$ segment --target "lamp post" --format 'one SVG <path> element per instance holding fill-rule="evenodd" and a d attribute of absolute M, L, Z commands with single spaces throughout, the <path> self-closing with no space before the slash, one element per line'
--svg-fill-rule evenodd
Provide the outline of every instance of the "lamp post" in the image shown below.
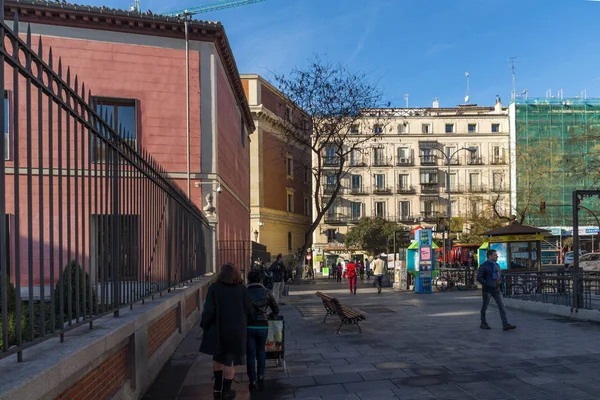
<path fill-rule="evenodd" d="M 448 237 L 447 248 L 446 245 L 445 239 L 443 239 L 444 243 L 443 258 L 444 266 L 448 265 L 447 264 L 446 253 L 450 246 L 451 242 L 451 220 L 452 216 L 451 193 L 450 182 L 451 162 L 452 158 L 459 152 L 465 150 L 472 154 L 479 150 L 475 147 L 462 148 L 458 149 L 451 154 L 447 153 L 442 150 L 438 148 L 432 147 L 432 150 L 436 150 L 442 154 L 446 160 L 447 167 L 446 182 L 447 193 L 448 211 Z"/>

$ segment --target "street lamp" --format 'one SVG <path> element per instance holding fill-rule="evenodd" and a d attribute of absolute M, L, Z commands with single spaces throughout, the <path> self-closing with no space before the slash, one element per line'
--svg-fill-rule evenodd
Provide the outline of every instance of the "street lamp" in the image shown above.
<path fill-rule="evenodd" d="M 451 242 L 451 221 L 452 215 L 451 194 L 450 181 L 451 161 L 454 156 L 459 152 L 465 150 L 472 154 L 479 150 L 475 147 L 462 148 L 458 149 L 451 154 L 447 153 L 442 150 L 438 148 L 432 147 L 431 149 L 439 152 L 443 155 L 446 160 L 447 168 L 446 181 L 448 208 L 448 237 L 447 248 L 444 239 L 444 243 L 443 258 L 444 266 L 448 266 L 447 265 L 446 253 L 450 246 Z"/>

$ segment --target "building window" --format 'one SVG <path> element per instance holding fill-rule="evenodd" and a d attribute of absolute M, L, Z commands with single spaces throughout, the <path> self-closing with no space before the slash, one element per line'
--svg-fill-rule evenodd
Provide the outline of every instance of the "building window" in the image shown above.
<path fill-rule="evenodd" d="M 288 155 L 286 161 L 286 165 L 287 177 L 291 179 L 295 178 L 294 177 L 293 170 L 293 157 L 290 155 Z"/>
<path fill-rule="evenodd" d="M 352 175 L 351 178 L 351 189 L 356 190 L 358 190 L 362 188 L 362 176 L 360 175 Z"/>
<path fill-rule="evenodd" d="M 355 149 L 351 151 L 350 156 L 350 165 L 353 166 L 361 166 L 363 163 L 362 159 L 362 155 L 359 150 Z"/>
<path fill-rule="evenodd" d="M 427 185 L 432 184 L 437 184 L 438 182 L 438 171 L 436 170 L 422 170 L 420 174 L 420 183 L 423 184 Z"/>
<path fill-rule="evenodd" d="M 445 132 L 448 133 L 453 133 L 454 131 L 454 124 L 445 124 Z"/>
<path fill-rule="evenodd" d="M 310 216 L 311 212 L 310 199 L 306 197 L 304 199 L 304 215 L 306 216 Z"/>
<path fill-rule="evenodd" d="M 327 229 L 327 242 L 329 243 L 337 241 L 337 233 L 336 229 Z"/>
<path fill-rule="evenodd" d="M 470 173 L 469 176 L 469 186 L 471 190 L 478 190 L 480 185 L 480 174 L 478 173 Z"/>
<path fill-rule="evenodd" d="M 468 124 L 468 133 L 476 133 L 477 131 L 477 124 Z"/>
<path fill-rule="evenodd" d="M 501 173 L 493 173 L 492 178 L 492 183 L 494 192 L 495 191 L 501 191 L 503 188 L 503 174 Z"/>
<path fill-rule="evenodd" d="M 397 126 L 397 133 L 400 134 L 404 134 L 408 133 L 408 126 L 406 124 L 402 123 Z"/>
<path fill-rule="evenodd" d="M 304 183 L 307 184 L 310 182 L 310 171 L 309 166 L 304 165 Z"/>
<path fill-rule="evenodd" d="M 430 217 L 430 218 L 435 216 L 437 211 L 437 202 L 434 200 L 423 200 L 421 203 L 422 215 L 425 217 Z"/>
<path fill-rule="evenodd" d="M 375 216 L 377 217 L 386 218 L 386 202 L 375 202 Z"/>
<path fill-rule="evenodd" d="M 362 203 L 358 202 L 352 202 L 351 205 L 351 218 L 354 222 L 355 221 L 359 220 L 362 216 Z"/>
<path fill-rule="evenodd" d="M 112 238 L 112 227 L 115 222 L 115 216 L 111 215 L 91 215 L 90 229 L 94 239 L 93 259 L 92 262 L 96 265 L 98 277 L 104 281 L 111 281 L 113 277 L 113 270 L 110 265 L 110 254 L 112 254 L 111 246 L 115 245 L 119 247 L 119 281 L 137 280 L 139 275 L 139 229 L 139 215 L 118 215 L 118 238 Z"/>
<path fill-rule="evenodd" d="M 404 221 L 409 219 L 410 218 L 411 208 L 411 202 L 409 201 L 399 201 L 399 216 L 400 220 Z"/>
<path fill-rule="evenodd" d="M 375 126 L 374 124 L 373 130 L 374 134 L 382 134 L 383 132 L 383 128 L 380 124 L 376 124 Z"/>
<path fill-rule="evenodd" d="M 290 212 L 294 212 L 294 195 L 293 193 L 288 191 L 287 196 L 287 211 Z"/>
<path fill-rule="evenodd" d="M 376 174 L 375 177 L 375 188 L 377 191 L 381 191 L 385 189 L 385 175 L 383 174 Z"/>
<path fill-rule="evenodd" d="M 494 133 L 499 133 L 500 131 L 500 124 L 498 123 L 492 123 L 491 126 L 491 132 Z"/>
<path fill-rule="evenodd" d="M 137 130 L 137 109 L 135 100 L 119 99 L 95 98 L 96 112 L 108 121 L 112 120 L 112 124 L 111 128 L 117 133 L 121 134 L 123 140 L 136 151 L 138 145 Z M 92 157 L 94 162 L 106 162 L 106 146 L 96 137 L 93 141 Z M 102 128 L 98 129 L 105 134 L 108 135 Z"/>
<path fill-rule="evenodd" d="M 358 135 L 360 131 L 359 129 L 359 125 L 357 124 L 352 124 L 350 128 L 350 133 L 356 135 Z"/>
<path fill-rule="evenodd" d="M 479 213 L 479 201 L 477 200 L 471 200 L 470 202 L 470 206 L 471 212 L 473 216 L 477 216 Z"/>
<path fill-rule="evenodd" d="M 398 177 L 398 190 L 401 191 L 406 191 L 410 189 L 410 179 L 409 181 L 410 175 L 408 174 L 399 174 Z"/>
<path fill-rule="evenodd" d="M 422 124 L 422 133 L 425 134 L 429 134 L 430 132 L 430 124 Z"/>
<path fill-rule="evenodd" d="M 292 251 L 293 249 L 293 237 L 292 232 L 288 232 L 287 237 L 287 243 L 288 251 Z"/>
<path fill-rule="evenodd" d="M 385 165 L 385 149 L 380 147 L 379 148 L 375 148 L 373 149 L 374 153 L 374 165 L 376 166 L 380 166 Z"/>
<path fill-rule="evenodd" d="M 9 96 L 7 90 L 4 93 L 4 142 L 5 156 L 5 160 L 11 160 L 10 141 L 10 107 Z"/>

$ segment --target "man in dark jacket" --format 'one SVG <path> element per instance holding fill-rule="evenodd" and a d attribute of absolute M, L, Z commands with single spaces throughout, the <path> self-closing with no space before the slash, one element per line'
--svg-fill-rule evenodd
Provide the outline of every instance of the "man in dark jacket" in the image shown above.
<path fill-rule="evenodd" d="M 480 328 L 487 330 L 492 328 L 486 323 L 486 313 L 491 297 L 493 297 L 498 307 L 503 325 L 503 331 L 511 330 L 517 327 L 508 323 L 505 308 L 503 303 L 502 294 L 500 290 L 502 283 L 500 272 L 500 268 L 497 262 L 498 256 L 496 250 L 490 250 L 487 251 L 487 260 L 483 263 L 481 265 L 478 271 L 477 280 L 482 286 L 482 292 L 483 302 L 481 310 L 481 323 Z"/>
<path fill-rule="evenodd" d="M 269 272 L 273 273 L 273 296 L 278 303 L 280 301 L 280 297 L 283 291 L 283 286 L 286 280 L 286 269 L 282 259 L 283 259 L 282 254 L 278 254 L 275 262 L 269 267 Z"/>
<path fill-rule="evenodd" d="M 254 311 L 249 317 L 247 337 L 247 371 L 250 383 L 248 388 L 252 391 L 257 387 L 262 390 L 264 387 L 264 374 L 266 366 L 266 356 L 265 349 L 269 327 L 268 324 L 267 309 L 271 310 L 272 317 L 276 317 L 279 312 L 279 307 L 271 291 L 260 284 L 261 274 L 257 271 L 251 271 L 248 276 L 248 282 L 247 289 L 253 304 Z"/>

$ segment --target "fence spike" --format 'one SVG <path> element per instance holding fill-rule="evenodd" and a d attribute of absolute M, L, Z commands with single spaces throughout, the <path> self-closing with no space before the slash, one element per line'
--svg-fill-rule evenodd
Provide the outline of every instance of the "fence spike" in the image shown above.
<path fill-rule="evenodd" d="M 38 55 L 41 59 L 43 56 L 43 42 L 41 34 L 39 37 L 38 44 Z"/>
<path fill-rule="evenodd" d="M 49 48 L 49 53 L 48 64 L 51 70 L 52 68 L 53 70 L 53 54 L 52 47 Z"/>
<path fill-rule="evenodd" d="M 31 24 L 27 24 L 26 42 L 28 48 L 32 48 L 31 43 Z"/>
<path fill-rule="evenodd" d="M 91 89 L 89 89 L 88 92 L 88 98 L 87 100 L 88 104 L 92 104 L 92 96 Z"/>
<path fill-rule="evenodd" d="M 74 92 L 77 94 L 79 90 L 78 87 L 78 76 L 76 73 L 74 81 Z"/>
<path fill-rule="evenodd" d="M 18 12 L 15 12 L 14 14 L 13 27 L 13 31 L 17 36 L 19 32 L 19 27 Z M 18 56 L 18 54 L 13 55 L 16 56 Z"/>
<path fill-rule="evenodd" d="M 70 83 L 70 66 L 68 66 L 67 69 L 67 77 L 66 81 L 68 86 L 70 87 L 71 86 Z"/>
<path fill-rule="evenodd" d="M 0 0 L 0 21 L 4 21 L 4 0 Z"/>
<path fill-rule="evenodd" d="M 62 57 L 59 57 L 58 66 L 58 74 L 59 78 L 62 78 Z M 41 37 L 40 39 L 40 49 L 41 47 Z"/>

